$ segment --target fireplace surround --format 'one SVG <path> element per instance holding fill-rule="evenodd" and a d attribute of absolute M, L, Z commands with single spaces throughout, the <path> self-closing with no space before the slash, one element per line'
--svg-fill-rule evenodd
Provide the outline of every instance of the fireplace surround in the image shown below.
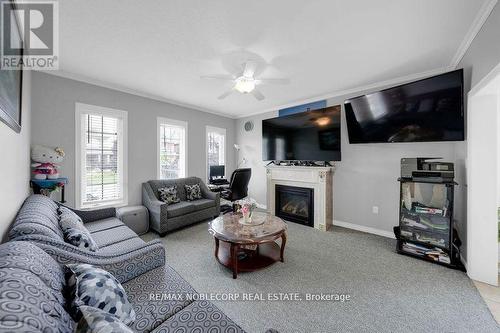
<path fill-rule="evenodd" d="M 267 181 L 267 208 L 269 213 L 275 215 L 280 216 L 277 209 L 276 200 L 279 198 L 276 194 L 277 185 L 307 189 L 311 190 L 312 195 L 311 204 L 312 212 L 310 216 L 312 220 L 308 223 L 317 229 L 327 231 L 333 224 L 333 177 L 334 167 L 321 167 L 284 166 L 270 165 L 266 167 Z M 281 216 L 286 221 L 291 221 L 296 222 L 289 217 Z"/>

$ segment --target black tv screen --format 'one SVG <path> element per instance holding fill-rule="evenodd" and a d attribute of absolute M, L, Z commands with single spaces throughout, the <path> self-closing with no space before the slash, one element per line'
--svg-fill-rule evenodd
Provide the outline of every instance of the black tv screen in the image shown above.
<path fill-rule="evenodd" d="M 344 105 L 349 139 L 349 143 L 420 142 L 443 141 L 464 141 L 463 83 L 463 70 L 461 69 L 440 75 L 347 100 Z"/>
<path fill-rule="evenodd" d="M 288 161 L 292 160 L 311 161 L 339 161 L 341 158 L 340 131 L 340 106 L 335 106 L 322 109 L 309 111 L 271 119 L 263 120 L 262 124 L 263 144 L 263 161 Z"/>

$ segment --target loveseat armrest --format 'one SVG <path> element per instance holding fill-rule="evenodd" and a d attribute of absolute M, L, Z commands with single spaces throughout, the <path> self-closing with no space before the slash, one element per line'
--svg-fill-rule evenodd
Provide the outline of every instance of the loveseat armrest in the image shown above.
<path fill-rule="evenodd" d="M 210 190 L 204 182 L 200 182 L 200 187 L 202 195 L 204 198 L 216 201 L 216 203 L 219 207 L 220 203 L 220 193 L 218 192 L 214 192 L 210 191 Z"/>
<path fill-rule="evenodd" d="M 167 207 L 168 205 L 164 202 L 159 200 L 154 193 L 152 188 L 150 184 L 146 182 L 142 184 L 142 201 L 144 206 L 149 210 L 150 222 L 150 227 L 155 231 L 161 234 L 166 232 L 167 214 Z"/>
<path fill-rule="evenodd" d="M 212 192 L 202 180 L 200 183 L 200 187 L 202 194 L 203 197 L 207 199 L 214 200 L 215 202 L 216 211 L 215 212 L 215 216 L 218 216 L 220 213 L 220 193 L 218 192 Z"/>
<path fill-rule="evenodd" d="M 86 251 L 59 240 L 52 239 L 45 236 L 31 235 L 19 238 L 18 240 L 28 241 L 43 249 L 47 253 L 51 255 L 59 264 L 64 265 L 72 263 L 81 263 L 90 264 L 101 268 L 111 273 L 119 281 L 123 283 L 165 264 L 165 249 L 160 240 L 153 240 L 147 243 L 142 247 L 123 252 L 117 254 Z"/>
<path fill-rule="evenodd" d="M 71 210 L 81 218 L 83 223 L 87 223 L 96 221 L 108 218 L 116 217 L 116 208 L 112 207 L 92 210 L 79 210 L 68 207 L 64 205 L 61 205 Z"/>

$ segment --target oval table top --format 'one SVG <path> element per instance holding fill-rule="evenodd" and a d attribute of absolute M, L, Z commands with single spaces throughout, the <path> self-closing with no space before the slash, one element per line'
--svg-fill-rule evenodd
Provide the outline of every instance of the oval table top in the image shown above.
<path fill-rule="evenodd" d="M 286 223 L 280 218 L 267 213 L 255 212 L 252 215 L 252 221 L 256 225 L 240 224 L 241 215 L 229 213 L 218 217 L 209 223 L 209 232 L 215 237 L 221 240 L 234 243 L 243 244 L 253 244 L 271 241 L 281 236 L 282 233 L 286 231 L 287 227 Z"/>

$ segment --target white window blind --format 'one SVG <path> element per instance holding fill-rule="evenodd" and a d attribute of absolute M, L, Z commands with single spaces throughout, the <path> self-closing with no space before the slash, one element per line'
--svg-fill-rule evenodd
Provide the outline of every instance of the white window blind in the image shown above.
<path fill-rule="evenodd" d="M 207 175 L 209 172 L 210 166 L 215 165 L 225 165 L 225 143 L 226 131 L 225 129 L 207 126 Z"/>
<path fill-rule="evenodd" d="M 158 118 L 158 145 L 159 149 L 158 154 L 158 175 L 159 179 L 172 179 L 186 177 L 186 141 L 187 123 L 180 121 L 170 120 L 163 118 Z"/>
<path fill-rule="evenodd" d="M 79 191 L 80 195 L 79 202 L 80 209 L 108 205 L 117 205 L 126 204 L 125 172 L 124 159 L 124 119 L 123 112 L 119 111 L 114 112 L 107 109 L 105 113 L 100 107 L 84 106 L 77 109 L 77 115 L 80 123 L 79 158 Z"/>

